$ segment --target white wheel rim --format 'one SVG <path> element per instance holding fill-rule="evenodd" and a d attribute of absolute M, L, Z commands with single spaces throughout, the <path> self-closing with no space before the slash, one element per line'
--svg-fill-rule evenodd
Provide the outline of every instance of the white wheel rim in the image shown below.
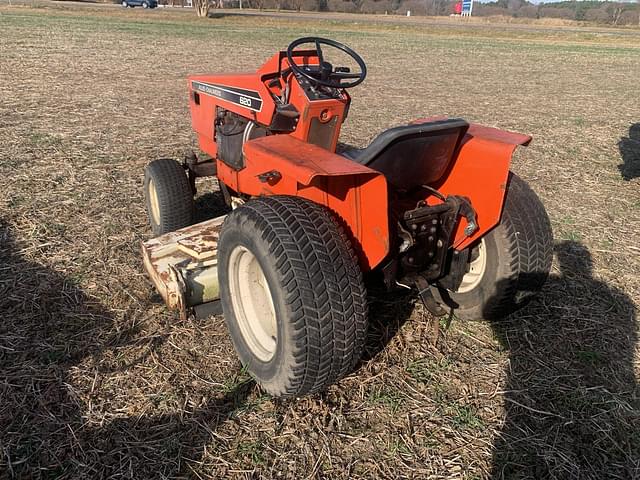
<path fill-rule="evenodd" d="M 154 181 L 150 178 L 148 186 L 149 199 L 151 214 L 153 221 L 156 225 L 160 225 L 160 213 L 158 197 Z"/>
<path fill-rule="evenodd" d="M 470 262 L 468 272 L 463 277 L 461 284 L 456 293 L 466 293 L 477 287 L 480 283 L 486 270 L 487 262 L 486 248 L 484 239 L 482 239 L 477 248 L 477 257 Z"/>
<path fill-rule="evenodd" d="M 267 362 L 274 356 L 277 343 L 277 326 L 275 310 L 272 297 L 267 280 L 257 258 L 253 253 L 243 246 L 237 246 L 231 253 L 229 261 L 229 285 L 233 310 L 241 333 L 246 344 L 254 355 L 262 361 Z"/>

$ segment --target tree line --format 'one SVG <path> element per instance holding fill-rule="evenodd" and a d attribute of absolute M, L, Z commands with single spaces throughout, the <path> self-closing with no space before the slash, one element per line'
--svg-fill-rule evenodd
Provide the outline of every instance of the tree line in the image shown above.
<path fill-rule="evenodd" d="M 581 1 L 564 1 L 549 3 L 544 3 L 536 5 L 524 0 L 498 0 L 490 3 L 474 4 L 474 14 L 482 16 L 502 15 L 520 18 L 554 18 L 581 21 L 586 21 L 604 24 L 617 25 L 640 25 L 640 0 L 636 3 L 631 3 L 608 1 L 585 0 Z"/>
<path fill-rule="evenodd" d="M 199 16 L 206 16 L 213 8 L 244 8 L 305 11 L 329 11 L 349 13 L 387 14 L 406 15 L 408 11 L 413 15 L 436 16 L 447 16 L 451 15 L 458 0 L 191 0 Z M 474 2 L 473 15 L 482 17 L 495 16 L 532 19 L 551 18 L 591 22 L 612 25 L 640 25 L 640 0 L 635 3 L 596 0 L 564 1 L 549 3 L 534 4 L 526 0 L 498 0 L 486 3 Z M 186 0 L 164 0 L 170 3 L 182 3 Z"/>

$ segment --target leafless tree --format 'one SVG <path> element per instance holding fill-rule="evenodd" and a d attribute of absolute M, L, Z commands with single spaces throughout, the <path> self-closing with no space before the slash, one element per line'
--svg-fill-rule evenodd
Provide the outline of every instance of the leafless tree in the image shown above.
<path fill-rule="evenodd" d="M 613 23 L 613 25 L 617 25 L 623 11 L 623 9 L 621 5 L 617 4 L 618 5 L 611 5 L 606 8 L 607 12 L 610 16 L 610 18 Z"/>
<path fill-rule="evenodd" d="M 210 4 L 209 5 L 209 0 L 193 0 L 193 6 L 196 11 L 197 16 L 200 17 L 207 17 L 209 12 Z"/>

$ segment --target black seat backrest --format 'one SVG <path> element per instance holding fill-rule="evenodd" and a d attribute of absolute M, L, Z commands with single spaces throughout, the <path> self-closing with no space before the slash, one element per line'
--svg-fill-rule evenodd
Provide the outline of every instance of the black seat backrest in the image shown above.
<path fill-rule="evenodd" d="M 440 179 L 446 172 L 457 149 L 469 126 L 464 119 L 448 119 L 431 122 L 397 127 L 387 130 L 374 139 L 369 146 L 359 152 L 354 160 L 384 174 L 388 182 L 399 189 L 406 190 L 425 184 L 432 184 Z"/>

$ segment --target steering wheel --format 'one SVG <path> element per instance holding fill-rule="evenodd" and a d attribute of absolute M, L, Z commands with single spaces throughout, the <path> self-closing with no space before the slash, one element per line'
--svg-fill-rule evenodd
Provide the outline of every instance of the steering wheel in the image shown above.
<path fill-rule="evenodd" d="M 289 45 L 286 52 L 288 61 L 291 68 L 294 72 L 304 77 L 314 84 L 334 88 L 352 88 L 364 81 L 367 73 L 366 65 L 363 59 L 354 51 L 345 45 L 334 40 L 317 37 L 304 37 L 293 41 Z M 349 67 L 335 67 L 325 60 L 321 45 L 329 46 L 342 51 L 352 58 L 359 66 L 360 71 L 355 73 L 351 73 Z M 293 56 L 295 48 L 305 43 L 311 43 L 315 44 L 316 53 L 319 60 L 319 66 L 311 65 L 301 66 L 295 63 Z"/>

